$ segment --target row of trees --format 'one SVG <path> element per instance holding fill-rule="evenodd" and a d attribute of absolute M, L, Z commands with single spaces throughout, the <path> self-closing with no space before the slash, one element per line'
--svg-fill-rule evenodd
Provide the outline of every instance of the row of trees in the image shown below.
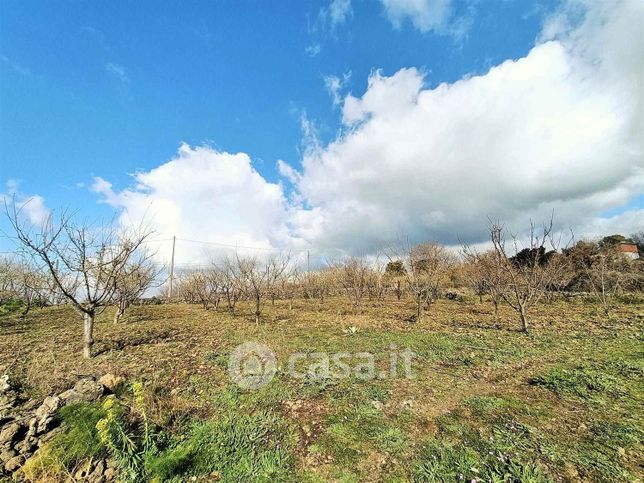
<path fill-rule="evenodd" d="M 345 259 L 341 261 L 329 261 L 324 268 L 313 272 L 300 270 L 289 255 L 262 257 L 232 256 L 212 263 L 211 267 L 186 274 L 179 280 L 176 297 L 187 302 L 202 304 L 205 309 L 218 309 L 223 300 L 234 315 L 238 300 L 252 301 L 254 320 L 259 323 L 265 302 L 279 298 L 289 300 L 289 306 L 295 298 L 316 299 L 322 304 L 327 296 L 342 294 L 349 297 L 355 310 L 360 311 L 366 298 L 384 301 L 387 296 L 412 297 L 416 311 L 411 319 L 418 321 L 447 288 L 470 286 L 479 297 L 489 296 L 498 319 L 498 306 L 503 303 L 515 310 L 522 329 L 528 333 L 530 313 L 543 299 L 565 290 L 586 290 L 595 293 L 601 301 L 605 314 L 609 314 L 611 297 L 619 290 L 641 290 L 644 285 L 644 263 L 628 260 L 619 253 L 617 241 L 609 237 L 598 243 L 584 241 L 561 249 L 561 239 L 553 236 L 552 223 L 538 230 L 532 225 L 527 246 L 521 250 L 517 237 L 509 236 L 502 225 L 493 222 L 490 226 L 491 249 L 481 252 L 465 246 L 460 256 L 440 245 L 403 243 L 384 251 L 380 257 Z M 116 230 L 110 225 L 93 228 L 86 224 L 77 224 L 71 216 L 63 212 L 56 220 L 52 217 L 38 230 L 20 222 L 19 212 L 15 209 L 7 214 L 15 230 L 20 256 L 19 261 L 6 260 L 0 263 L 0 296 L 2 300 L 19 299 L 25 302 L 25 314 L 33 304 L 70 303 L 83 319 L 83 355 L 91 358 L 95 319 L 107 306 L 116 305 L 114 321 L 118 322 L 127 308 L 154 285 L 160 274 L 144 246 L 151 232 L 142 227 L 132 230 Z"/>

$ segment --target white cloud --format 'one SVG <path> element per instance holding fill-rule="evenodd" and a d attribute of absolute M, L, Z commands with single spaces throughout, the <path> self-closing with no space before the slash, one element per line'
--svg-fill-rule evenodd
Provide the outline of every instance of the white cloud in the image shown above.
<path fill-rule="evenodd" d="M 225 244 L 270 248 L 283 245 L 290 240 L 287 228 L 287 206 L 280 186 L 266 181 L 253 167 L 251 159 L 244 153 L 231 154 L 217 151 L 207 146 L 193 147 L 183 144 L 174 158 L 154 169 L 136 174 L 133 187 L 119 191 L 114 190 L 112 184 L 101 178 L 96 178 L 92 190 L 101 195 L 106 203 L 122 211 L 120 221 L 124 225 L 146 221 L 155 231 L 155 238 L 170 238 L 174 236 L 194 240 L 203 240 Z M 203 259 L 203 247 L 195 246 L 189 251 L 184 249 L 177 252 L 178 263 L 191 262 Z M 169 245 L 164 245 L 159 255 L 167 260 Z"/>
<path fill-rule="evenodd" d="M 104 68 L 112 75 L 122 83 L 127 84 L 130 80 L 124 67 L 118 64 L 112 63 L 107 63 Z"/>
<path fill-rule="evenodd" d="M 32 225 L 39 226 L 45 222 L 51 213 L 50 209 L 46 207 L 44 197 L 37 195 L 27 195 L 19 190 L 18 182 L 14 180 L 9 180 L 6 185 L 6 193 L 0 193 L 0 203 L 11 207 L 15 201 L 16 208 L 21 216 L 26 218 Z"/>
<path fill-rule="evenodd" d="M 303 172 L 297 188 L 312 209 L 300 212 L 295 233 L 323 247 L 345 247 L 354 251 L 367 251 L 402 234 L 418 239 L 435 239 L 448 243 L 457 243 L 457 237 L 473 242 L 485 238 L 485 216 L 500 217 L 516 228 L 526 226 L 529 216 L 537 220 L 547 218 L 553 209 L 560 224 L 577 226 L 577 233 L 613 223 L 625 230 L 624 220 L 638 221 L 636 211 L 611 220 L 599 220 L 598 214 L 626 203 L 628 199 L 644 192 L 642 77 L 644 4 L 635 0 L 621 2 L 589 2 L 582 22 L 574 5 L 565 10 L 576 14 L 572 22 L 548 23 L 545 37 L 522 59 L 506 61 L 482 75 L 428 89 L 423 87 L 424 74 L 413 68 L 403 69 L 389 78 L 376 71 L 370 78 L 367 90 L 361 97 L 346 96 L 343 111 L 344 133 L 327 146 L 308 150 L 303 160 Z"/>
<path fill-rule="evenodd" d="M 351 0 L 332 0 L 329 5 L 326 11 L 330 22 L 333 26 L 341 24 L 345 22 L 350 16 L 352 12 L 351 4 Z"/>
<path fill-rule="evenodd" d="M 346 86 L 350 79 L 351 75 L 351 70 L 342 75 L 342 77 L 337 76 L 333 75 L 329 75 L 324 77 L 324 83 L 325 87 L 331 98 L 334 106 L 340 105 L 342 101 L 342 91 Z"/>
<path fill-rule="evenodd" d="M 395 28 L 400 28 L 405 21 L 409 20 L 415 28 L 423 32 L 427 32 L 431 30 L 442 32 L 445 28 L 452 14 L 452 0 L 381 0 L 388 18 Z"/>
<path fill-rule="evenodd" d="M 644 4 L 635 1 L 572 3 L 546 24 L 537 45 L 523 58 L 504 62 L 484 74 L 428 89 L 422 72 L 410 67 L 388 76 L 374 71 L 363 94 L 344 97 L 342 131 L 330 144 L 323 144 L 312 121 L 302 111 L 300 118 L 305 145 L 300 173 L 281 160 L 277 169 L 294 188 L 287 202 L 281 185 L 268 182 L 253 168 L 249 155 L 219 152 L 207 147 L 182 146 L 174 159 L 154 169 L 135 175 L 135 186 L 118 192 L 107 182 L 97 178 L 94 188 L 111 205 L 124 210 L 123 223 L 145 217 L 153 221 L 159 235 L 262 247 L 311 246 L 316 253 L 341 249 L 355 253 L 368 253 L 405 235 L 414 240 L 435 240 L 449 244 L 484 242 L 488 216 L 504 220 L 515 232 L 528 226 L 530 217 L 537 222 L 548 218 L 553 211 L 560 227 L 573 227 L 577 236 L 644 230 L 644 210 L 639 206 L 607 219 L 603 214 L 624 205 L 644 192 L 643 121 L 643 46 Z M 177 254 L 185 259 L 198 259 L 200 252 Z"/>
<path fill-rule="evenodd" d="M 327 6 L 320 9 L 313 22 L 308 27 L 311 43 L 304 49 L 309 56 L 314 57 L 321 53 L 323 41 L 329 36 L 334 36 L 338 27 L 346 23 L 353 13 L 351 4 L 351 0 L 331 0 Z"/>

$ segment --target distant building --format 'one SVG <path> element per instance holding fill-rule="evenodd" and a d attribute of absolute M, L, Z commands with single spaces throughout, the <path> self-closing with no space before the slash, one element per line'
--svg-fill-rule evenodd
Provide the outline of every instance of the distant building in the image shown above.
<path fill-rule="evenodd" d="M 627 242 L 622 242 L 617 245 L 618 250 L 623 254 L 628 257 L 632 259 L 639 259 L 639 253 L 637 245 L 633 243 Z"/>

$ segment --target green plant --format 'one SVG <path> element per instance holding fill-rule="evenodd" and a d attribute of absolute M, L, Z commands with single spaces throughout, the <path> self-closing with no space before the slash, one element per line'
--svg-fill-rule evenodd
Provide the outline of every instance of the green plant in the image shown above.
<path fill-rule="evenodd" d="M 92 404 L 81 403 L 68 405 L 60 409 L 59 414 L 66 430 L 56 436 L 38 452 L 36 456 L 30 459 L 22 470 L 26 478 L 32 481 L 57 479 L 60 475 L 72 470 L 86 459 L 99 457 L 105 454 L 106 448 L 100 439 L 95 429 L 97 422 L 106 416 L 106 412 L 101 405 L 96 403 Z"/>
<path fill-rule="evenodd" d="M 142 421 L 142 427 L 138 428 L 128 421 L 125 409 L 114 396 L 104 400 L 103 407 L 106 416 L 97 422 L 96 427 L 100 441 L 108 449 L 111 456 L 118 464 L 120 471 L 120 477 L 125 481 L 140 481 L 145 475 L 145 468 L 144 463 L 146 456 L 156 452 L 156 447 L 152 436 L 145 406 L 145 398 L 144 389 L 141 383 L 136 382 L 131 385 L 134 398 L 134 405 L 132 409 L 139 415 Z"/>
<path fill-rule="evenodd" d="M 165 481 L 176 477 L 218 474 L 224 481 L 283 481 L 295 465 L 290 449 L 294 443 L 290 429 L 285 421 L 269 412 L 259 412 L 252 415 L 227 414 L 211 421 L 195 423 L 184 438 L 178 438 L 172 447 L 146 460 L 146 470 L 150 477 Z"/>
<path fill-rule="evenodd" d="M 589 398 L 594 394 L 606 392 L 616 392 L 618 381 L 616 377 L 598 368 L 592 367 L 579 367 L 572 369 L 567 369 L 556 367 L 543 374 L 532 379 L 530 383 L 544 387 L 559 395 L 574 395 L 583 398 Z"/>

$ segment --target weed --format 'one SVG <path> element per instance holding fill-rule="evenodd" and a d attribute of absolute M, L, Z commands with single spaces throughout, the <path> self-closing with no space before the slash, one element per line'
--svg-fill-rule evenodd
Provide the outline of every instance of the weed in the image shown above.
<path fill-rule="evenodd" d="M 613 393 L 617 392 L 618 380 L 615 376 L 603 371 L 599 368 L 581 366 L 573 369 L 565 369 L 560 367 L 556 367 L 539 376 L 532 379 L 530 383 L 544 387 L 559 395 L 573 395 L 583 398 L 590 398 L 594 394 L 607 393 Z"/>

